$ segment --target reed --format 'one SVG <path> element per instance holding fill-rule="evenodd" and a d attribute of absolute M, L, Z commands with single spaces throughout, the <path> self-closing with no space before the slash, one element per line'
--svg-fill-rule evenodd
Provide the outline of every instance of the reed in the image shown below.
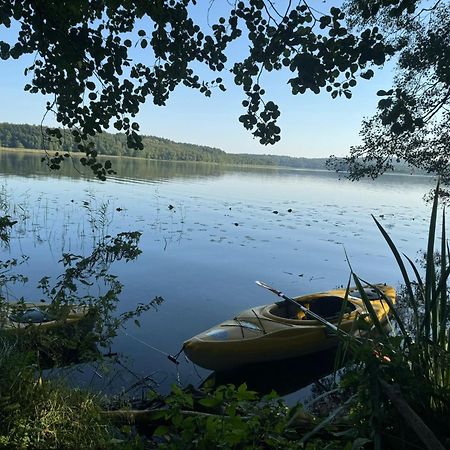
<path fill-rule="evenodd" d="M 447 241 L 445 215 L 443 209 L 441 231 L 438 230 L 438 198 L 439 182 L 435 191 L 431 213 L 426 256 L 422 275 L 421 270 L 408 256 L 402 255 L 389 235 L 377 219 L 373 218 L 393 254 L 403 278 L 405 297 L 408 307 L 406 317 L 388 297 L 383 296 L 391 310 L 394 333 L 389 334 L 379 322 L 363 289 L 363 284 L 367 284 L 352 271 L 351 276 L 359 290 L 378 337 L 359 339 L 357 346 L 352 346 L 356 360 L 361 365 L 363 378 L 358 382 L 359 388 L 365 390 L 364 399 L 369 403 L 373 438 L 375 448 L 385 448 L 386 435 L 402 432 L 407 436 L 413 428 L 419 440 L 427 448 L 444 448 L 436 436 L 443 440 L 449 438 L 446 424 L 450 418 L 450 393 L 449 312 L 448 298 L 450 269 L 450 253 Z M 436 242 L 440 238 L 440 248 L 436 248 Z M 440 254 L 436 258 L 436 249 Z"/>

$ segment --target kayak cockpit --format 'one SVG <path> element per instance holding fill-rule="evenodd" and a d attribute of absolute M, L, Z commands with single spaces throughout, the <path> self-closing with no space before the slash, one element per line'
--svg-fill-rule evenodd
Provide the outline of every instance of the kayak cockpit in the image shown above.
<path fill-rule="evenodd" d="M 24 324 L 39 324 L 54 321 L 55 317 L 51 316 L 46 312 L 36 307 L 28 308 L 24 310 L 20 310 L 16 311 L 9 315 L 9 318 L 12 322 Z"/>
<path fill-rule="evenodd" d="M 337 296 L 318 296 L 316 297 L 298 300 L 300 304 L 314 313 L 327 320 L 337 319 L 341 313 L 343 306 L 346 314 L 356 309 L 355 305 L 353 303 L 346 301 L 344 306 L 343 304 L 344 298 Z M 291 302 L 283 301 L 274 304 L 267 308 L 266 313 L 278 318 L 297 320 L 314 320 Z"/>

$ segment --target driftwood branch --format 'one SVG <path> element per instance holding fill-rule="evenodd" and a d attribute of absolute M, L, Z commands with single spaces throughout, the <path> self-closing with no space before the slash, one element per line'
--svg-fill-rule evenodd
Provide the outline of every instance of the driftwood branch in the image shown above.
<path fill-rule="evenodd" d="M 400 415 L 416 434 L 428 450 L 445 450 L 445 448 L 432 431 L 409 405 L 401 395 L 400 389 L 398 385 L 392 385 L 383 380 L 379 380 L 383 391 L 395 407 Z"/>

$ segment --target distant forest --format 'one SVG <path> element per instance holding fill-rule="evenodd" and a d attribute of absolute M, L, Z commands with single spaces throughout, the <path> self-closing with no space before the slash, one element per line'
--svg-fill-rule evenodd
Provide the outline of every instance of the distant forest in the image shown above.
<path fill-rule="evenodd" d="M 105 133 L 93 137 L 98 154 L 104 155 L 138 157 L 155 160 L 180 161 L 194 161 L 223 164 L 276 166 L 309 169 L 325 169 L 326 158 L 300 158 L 278 155 L 232 154 L 216 148 L 185 143 L 178 143 L 167 139 L 151 136 L 143 136 L 144 150 L 132 150 L 127 147 L 125 135 L 120 133 L 115 134 Z M 33 125 L 20 124 L 0 123 L 0 147 L 15 149 L 47 149 L 51 151 L 78 152 L 70 132 L 63 133 L 63 141 L 62 146 L 54 141 L 45 141 L 46 136 L 41 127 Z"/>

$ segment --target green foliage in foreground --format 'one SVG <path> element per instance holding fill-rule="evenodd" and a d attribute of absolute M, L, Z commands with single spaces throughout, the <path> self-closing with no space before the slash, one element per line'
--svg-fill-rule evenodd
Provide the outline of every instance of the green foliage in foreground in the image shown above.
<path fill-rule="evenodd" d="M 295 448 L 291 441 L 282 435 L 289 419 L 289 410 L 280 398 L 274 395 L 264 397 L 259 404 L 256 393 L 247 390 L 245 384 L 236 389 L 233 385 L 219 387 L 213 391 L 207 391 L 204 397 L 198 400 L 197 409 L 201 409 L 206 412 L 194 412 L 194 397 L 175 386 L 172 393 L 165 401 L 168 409 L 155 414 L 155 419 L 163 417 L 168 425 L 160 425 L 155 431 L 153 435 L 161 438 L 160 449 L 190 449 L 231 448 L 238 446 L 244 448 Z"/>
<path fill-rule="evenodd" d="M 305 434 L 305 429 L 312 429 L 315 425 L 315 418 L 304 411 L 300 404 L 293 408 L 289 408 L 282 399 L 273 392 L 261 398 L 244 384 L 238 387 L 232 385 L 220 386 L 215 389 L 205 388 L 205 390 L 194 394 L 174 386 L 170 395 L 164 400 L 166 408 L 152 414 L 152 421 L 161 423 L 153 432 L 154 443 L 161 449 L 210 449 L 214 448 L 233 449 L 250 449 L 343 449 L 346 445 L 347 436 L 343 441 L 338 435 L 334 436 L 332 430 L 321 434 L 325 439 L 316 437 L 308 443 L 302 439 Z M 359 448 L 356 441 L 355 449 Z M 354 444 L 353 439 L 349 448 Z"/>
<path fill-rule="evenodd" d="M 107 425 L 101 420 L 100 411 L 96 397 L 82 392 L 76 389 L 71 389 L 57 382 L 43 380 L 36 372 L 36 367 L 33 363 L 33 355 L 17 352 L 14 346 L 9 346 L 3 339 L 0 357 L 0 447 L 21 449 L 30 448 L 42 449 L 63 448 L 71 449 L 90 448 L 108 448 L 107 444 L 110 439 Z"/>
<path fill-rule="evenodd" d="M 68 449 L 112 449 L 111 437 L 118 433 L 102 418 L 98 397 L 67 386 L 60 381 L 44 379 L 42 373 L 44 368 L 73 363 L 74 357 L 77 361 L 100 357 L 96 345 L 106 345 L 125 321 L 136 317 L 163 299 L 158 298 L 148 303 L 139 304 L 136 309 L 119 315 L 115 312 L 122 286 L 116 277 L 110 273 L 110 267 L 114 262 L 135 260 L 140 252 L 138 246 L 140 232 L 124 232 L 114 236 L 102 236 L 96 241 L 91 254 L 85 257 L 67 253 L 62 256 L 64 271 L 55 281 L 44 276 L 38 285 L 47 301 L 45 310 L 58 325 L 48 330 L 31 325 L 20 329 L 8 326 L 11 308 L 15 312 L 26 311 L 28 307 L 24 300 L 11 304 L 3 297 L 3 293 L 14 283 L 26 283 L 28 278 L 14 273 L 19 263 L 14 259 L 0 262 L 0 448 Z M 7 215 L 2 222 L 0 216 L 0 237 L 4 231 L 4 242 L 8 243 L 10 230 L 13 224 Z M 78 321 L 71 323 L 65 321 L 75 307 L 87 309 L 87 314 Z M 99 286 L 95 295 L 89 292 L 91 286 Z"/>

